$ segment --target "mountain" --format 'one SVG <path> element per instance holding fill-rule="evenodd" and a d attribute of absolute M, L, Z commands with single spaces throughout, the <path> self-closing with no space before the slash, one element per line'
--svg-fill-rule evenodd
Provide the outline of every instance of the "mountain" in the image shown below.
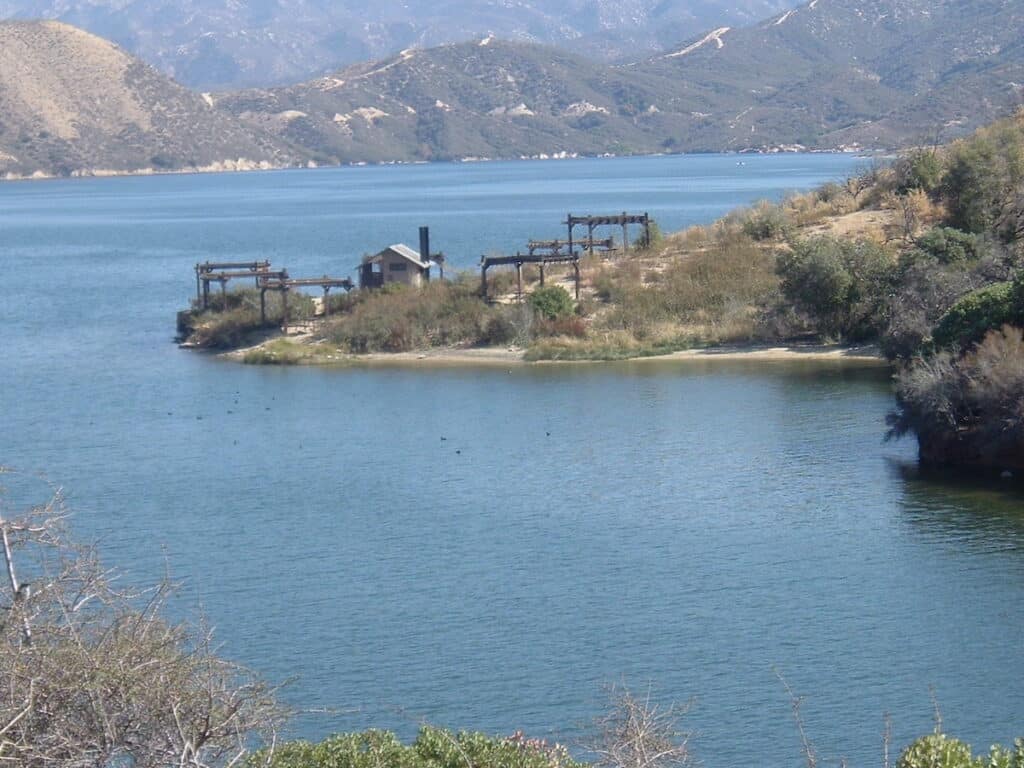
<path fill-rule="evenodd" d="M 476 42 L 405 51 L 388 59 L 353 66 L 299 85 L 222 94 L 214 98 L 217 106 L 253 126 L 312 152 L 322 162 L 535 156 L 539 154 L 679 151 L 768 150 L 776 148 L 894 147 L 921 140 L 960 135 L 1009 111 L 1020 99 L 1024 73 L 1024 10 L 1018 0 L 814 0 L 753 26 L 736 29 L 721 27 L 683 41 L 661 54 L 627 65 L 611 66 L 543 46 L 503 42 L 487 36 Z"/>
<path fill-rule="evenodd" d="M 83 172 L 121 172 L 145 169 L 164 170 L 188 167 L 248 167 L 298 162 L 299 158 L 273 137 L 262 135 L 230 116 L 213 108 L 209 101 L 175 83 L 111 43 L 70 26 L 55 22 L 0 23 L 0 175 L 65 175 Z"/>
<path fill-rule="evenodd" d="M 909 142 L 959 135 L 997 118 L 1021 103 L 1021 89 L 1024 82 L 1024 5 L 1016 0 L 814 0 L 747 29 L 723 29 L 680 46 L 662 57 L 634 66 L 635 72 L 693 82 L 715 95 L 706 108 L 704 135 L 718 137 L 721 146 L 735 148 L 797 142 L 811 146 L 854 144 L 891 147 Z"/>
<path fill-rule="evenodd" d="M 504 42 L 488 37 L 477 42 L 407 50 L 387 60 L 352 66 L 328 76 L 294 86 L 215 95 L 216 106 L 260 130 L 275 134 L 284 141 L 311 151 L 318 162 L 452 159 L 470 157 L 514 157 L 567 152 L 587 153 L 657 151 L 668 118 L 651 108 L 660 93 L 672 92 L 677 84 L 647 74 L 620 70 L 544 46 Z"/>
<path fill-rule="evenodd" d="M 383 58 L 409 47 L 429 47 L 492 35 L 514 41 L 552 44 L 595 58 L 608 60 L 642 51 L 652 53 L 672 42 L 712 26 L 749 24 L 796 4 L 796 0 L 581 0 L 381 0 L 371 3 L 342 0 L 184 0 L 172 4 L 163 0 L 0 0 L 0 18 L 58 19 L 112 40 L 187 86 L 209 90 L 291 83 L 367 59 Z"/>
<path fill-rule="evenodd" d="M 1024 4 L 1016 0 L 812 0 L 750 27 L 717 27 L 629 64 L 611 65 L 548 46 L 503 41 L 488 35 L 467 43 L 405 49 L 395 56 L 358 64 L 294 85 L 201 95 L 188 91 L 108 42 L 59 23 L 0 23 L 0 174 L 89 170 L 172 169 L 224 165 L 243 157 L 241 165 L 433 160 L 581 154 L 895 147 L 956 137 L 1015 109 L 1024 95 Z"/>

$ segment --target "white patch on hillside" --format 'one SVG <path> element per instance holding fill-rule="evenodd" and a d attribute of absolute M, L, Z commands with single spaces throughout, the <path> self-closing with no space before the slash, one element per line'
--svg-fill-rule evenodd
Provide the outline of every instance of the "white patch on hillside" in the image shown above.
<path fill-rule="evenodd" d="M 435 100 L 435 108 L 439 109 L 446 112 L 450 112 L 452 110 L 451 106 L 447 104 L 439 99 Z"/>
<path fill-rule="evenodd" d="M 685 56 L 711 42 L 715 42 L 717 50 L 724 47 L 724 42 L 721 38 L 732 28 L 728 27 L 722 27 L 709 33 L 703 38 L 679 51 L 668 54 L 663 58 L 671 58 Z"/>
<path fill-rule="evenodd" d="M 495 37 L 492 32 L 491 34 L 479 41 L 478 45 L 481 47 L 485 47 L 491 44 L 494 41 Z"/>
<path fill-rule="evenodd" d="M 796 9 L 794 9 L 786 12 L 772 24 L 775 26 L 778 26 L 784 23 L 796 13 Z"/>
<path fill-rule="evenodd" d="M 391 115 L 375 107 L 362 107 L 354 110 L 353 111 L 352 115 L 360 117 L 366 121 L 370 126 L 378 120 Z"/>
<path fill-rule="evenodd" d="M 508 116 L 512 117 L 529 116 L 534 116 L 535 112 L 528 108 L 523 102 L 513 107 L 498 107 L 489 111 L 488 114 L 492 116 Z"/>
<path fill-rule="evenodd" d="M 818 0 L 811 0 L 811 1 L 808 6 L 808 9 L 813 10 L 816 6 L 818 4 Z"/>
<path fill-rule="evenodd" d="M 296 110 L 286 110 L 276 114 L 277 117 L 287 121 L 291 121 L 300 118 L 308 117 L 307 113 Z"/>
<path fill-rule="evenodd" d="M 570 104 L 563 112 L 563 116 L 570 117 L 581 117 L 591 113 L 610 114 L 606 108 L 595 105 L 587 101 L 583 101 Z"/>
<path fill-rule="evenodd" d="M 215 106 L 214 100 L 211 93 L 205 92 L 200 94 L 201 97 L 208 106 L 213 107 Z"/>

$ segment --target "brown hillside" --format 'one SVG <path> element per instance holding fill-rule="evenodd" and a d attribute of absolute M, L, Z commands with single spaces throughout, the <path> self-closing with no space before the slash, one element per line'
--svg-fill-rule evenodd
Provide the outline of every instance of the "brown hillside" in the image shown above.
<path fill-rule="evenodd" d="M 214 166 L 241 167 L 280 165 L 294 160 L 281 145 L 213 109 L 201 96 L 186 90 L 110 42 L 59 22 L 13 22 L 0 24 L 0 177 L 28 175 L 74 175 L 104 171 L 176 170 Z"/>

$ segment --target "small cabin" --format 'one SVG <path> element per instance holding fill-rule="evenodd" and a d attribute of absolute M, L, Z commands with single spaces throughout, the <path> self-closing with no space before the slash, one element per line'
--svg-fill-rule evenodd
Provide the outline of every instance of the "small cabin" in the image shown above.
<path fill-rule="evenodd" d="M 421 259 L 421 255 L 404 244 L 394 244 L 371 256 L 365 256 L 359 267 L 359 288 L 377 288 L 392 283 L 397 283 L 417 287 L 430 280 L 430 271 L 433 264 L 429 259 Z"/>

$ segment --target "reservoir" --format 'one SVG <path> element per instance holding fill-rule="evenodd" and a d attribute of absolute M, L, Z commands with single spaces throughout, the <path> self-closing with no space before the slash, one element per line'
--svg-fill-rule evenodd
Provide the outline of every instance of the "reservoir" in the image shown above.
<path fill-rule="evenodd" d="M 26 473 L 9 481 L 5 505 L 45 500 L 40 473 L 65 490 L 75 529 L 134 585 L 157 581 L 167 567 L 183 585 L 174 610 L 209 618 L 226 655 L 277 681 L 296 678 L 282 696 L 299 711 L 289 735 L 314 739 L 339 731 L 381 726 L 410 737 L 420 722 L 574 742 L 605 705 L 603 686 L 622 682 L 654 697 L 694 702 L 687 722 L 696 754 L 706 766 L 801 765 L 800 741 L 780 674 L 800 696 L 807 731 L 827 764 L 881 765 L 883 717 L 893 716 L 894 750 L 933 728 L 933 695 L 947 730 L 982 750 L 1021 735 L 1024 717 L 1024 498 L 1013 484 L 991 486 L 918 472 L 912 442 L 884 443 L 885 417 L 893 402 L 888 371 L 819 363 L 654 361 L 563 366 L 288 369 L 241 366 L 174 346 L 174 314 L 193 296 L 196 261 L 269 259 L 297 274 L 351 274 L 362 254 L 402 240 L 415 246 L 417 225 L 426 224 L 451 268 L 473 268 L 482 253 L 514 251 L 529 239 L 561 237 L 565 214 L 648 211 L 666 232 L 710 220 L 736 206 L 843 177 L 865 162 L 842 155 L 678 157 L 365 168 L 211 176 L 176 176 L 0 185 L 0 463 Z"/>

